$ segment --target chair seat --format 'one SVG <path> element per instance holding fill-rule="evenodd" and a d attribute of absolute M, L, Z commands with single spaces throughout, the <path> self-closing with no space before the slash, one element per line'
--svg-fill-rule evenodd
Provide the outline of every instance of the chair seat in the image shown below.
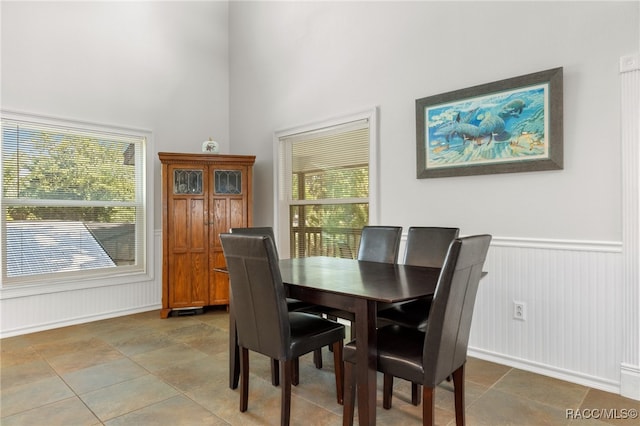
<path fill-rule="evenodd" d="M 412 328 L 403 327 L 396 325 L 383 326 L 377 330 L 377 355 L 378 371 L 418 383 L 422 382 L 424 378 L 423 359 L 423 352 L 425 333 Z M 356 341 L 352 341 L 343 347 L 343 357 L 344 361 L 356 364 Z"/>
<path fill-rule="evenodd" d="M 345 327 L 341 324 L 320 317 L 312 314 L 300 312 L 290 312 L 289 316 L 291 335 L 291 356 L 295 358 L 310 352 L 322 346 L 329 345 L 338 340 L 343 340 L 345 336 Z"/>
<path fill-rule="evenodd" d="M 378 311 L 378 317 L 379 325 L 384 325 L 389 323 L 398 324 L 406 327 L 418 329 L 420 331 L 425 332 L 427 323 L 428 315 L 432 301 L 430 297 L 392 305 L 391 307 Z"/>

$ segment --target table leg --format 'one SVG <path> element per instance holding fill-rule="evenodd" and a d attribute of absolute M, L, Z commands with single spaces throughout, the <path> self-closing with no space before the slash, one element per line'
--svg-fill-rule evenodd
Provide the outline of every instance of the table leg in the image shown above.
<path fill-rule="evenodd" d="M 234 390 L 238 387 L 240 372 L 240 357 L 237 336 L 236 324 L 231 301 L 230 300 L 229 307 L 229 387 Z"/>
<path fill-rule="evenodd" d="M 376 397 L 377 385 L 376 381 L 377 365 L 377 342 L 376 323 L 377 313 L 376 302 L 363 299 L 358 299 L 356 303 L 355 316 L 356 336 L 356 373 L 359 425 L 375 425 L 376 421 Z"/>

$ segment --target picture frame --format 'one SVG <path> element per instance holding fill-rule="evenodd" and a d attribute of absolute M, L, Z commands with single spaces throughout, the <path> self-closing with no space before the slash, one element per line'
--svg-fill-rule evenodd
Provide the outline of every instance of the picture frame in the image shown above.
<path fill-rule="evenodd" d="M 551 69 L 427 97 L 416 100 L 416 135 L 417 179 L 552 170 L 563 170 L 563 67 Z"/>

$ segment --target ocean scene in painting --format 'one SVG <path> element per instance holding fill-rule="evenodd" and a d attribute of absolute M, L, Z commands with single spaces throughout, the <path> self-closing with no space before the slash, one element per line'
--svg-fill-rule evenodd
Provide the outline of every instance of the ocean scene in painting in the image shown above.
<path fill-rule="evenodd" d="M 426 162 L 427 168 L 433 168 L 497 163 L 548 158 L 548 144 L 546 139 L 548 123 L 547 111 L 548 95 L 548 84 L 536 86 L 472 98 L 425 108 Z"/>

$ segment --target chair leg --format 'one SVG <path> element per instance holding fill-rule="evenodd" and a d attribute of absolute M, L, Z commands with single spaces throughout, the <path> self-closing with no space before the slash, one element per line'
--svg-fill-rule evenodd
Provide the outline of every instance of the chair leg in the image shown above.
<path fill-rule="evenodd" d="M 355 403 L 356 390 L 355 381 L 356 381 L 354 364 L 345 361 L 344 366 L 344 395 L 343 418 L 343 426 L 353 426 Z"/>
<path fill-rule="evenodd" d="M 435 424 L 434 419 L 435 410 L 434 409 L 434 405 L 435 397 L 434 399 L 435 388 L 423 386 L 423 426 L 432 426 Z"/>
<path fill-rule="evenodd" d="M 279 375 L 280 377 L 279 368 L 279 361 L 275 359 L 271 359 L 271 373 L 272 385 L 275 386 L 279 386 Z"/>
<path fill-rule="evenodd" d="M 336 390 L 337 400 L 338 404 L 343 404 L 344 398 L 344 375 L 343 348 L 343 341 L 339 340 L 333 344 L 334 364 L 335 375 L 336 385 Z"/>
<path fill-rule="evenodd" d="M 385 373 L 383 377 L 383 409 L 390 409 L 392 405 L 393 376 L 390 374 Z"/>
<path fill-rule="evenodd" d="M 291 389 L 293 372 L 296 359 L 290 359 L 282 361 L 282 379 L 281 412 L 281 426 L 289 426 L 290 422 L 291 400 Z"/>
<path fill-rule="evenodd" d="M 453 372 L 454 392 L 455 406 L 456 422 L 457 426 L 464 426 L 465 422 L 465 413 L 464 390 L 464 364 Z"/>
<path fill-rule="evenodd" d="M 248 408 L 248 398 L 249 376 L 249 352 L 247 348 L 240 348 L 241 353 L 240 354 L 241 383 L 240 384 L 240 412 L 246 412 Z"/>
<path fill-rule="evenodd" d="M 421 385 L 416 383 L 412 383 L 411 385 L 412 399 L 411 401 L 414 406 L 418 406 L 420 404 L 421 396 Z"/>
<path fill-rule="evenodd" d="M 292 384 L 296 387 L 299 383 L 299 376 L 300 378 L 299 371 L 299 358 L 295 358 L 292 362 Z"/>
<path fill-rule="evenodd" d="M 322 369 L 323 366 L 322 361 L 322 352 L 321 347 L 320 349 L 316 349 L 313 354 L 314 363 L 316 368 L 318 369 Z"/>

